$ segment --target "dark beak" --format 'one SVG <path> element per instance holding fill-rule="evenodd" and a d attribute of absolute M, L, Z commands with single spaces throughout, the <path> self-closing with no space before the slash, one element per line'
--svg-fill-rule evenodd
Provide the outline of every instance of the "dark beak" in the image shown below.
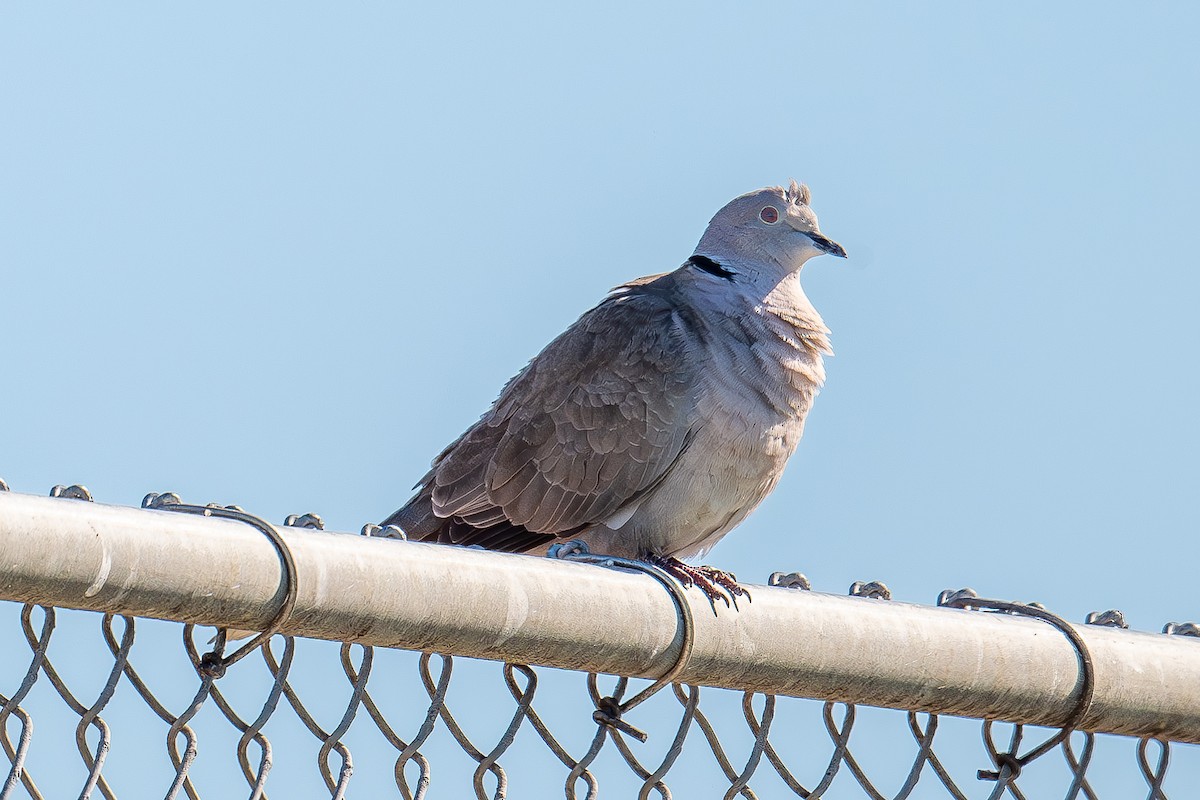
<path fill-rule="evenodd" d="M 829 254 L 844 258 L 847 257 L 845 249 L 839 244 L 829 239 L 818 233 L 805 233 L 819 249 Z"/>

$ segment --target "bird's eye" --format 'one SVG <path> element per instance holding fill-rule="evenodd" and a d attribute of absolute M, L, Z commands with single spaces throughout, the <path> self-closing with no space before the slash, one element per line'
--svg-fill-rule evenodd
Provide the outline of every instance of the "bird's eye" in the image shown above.
<path fill-rule="evenodd" d="M 761 220 L 768 224 L 774 224 L 778 221 L 779 213 L 775 207 L 771 206 L 767 206 L 762 208 L 759 214 Z"/>

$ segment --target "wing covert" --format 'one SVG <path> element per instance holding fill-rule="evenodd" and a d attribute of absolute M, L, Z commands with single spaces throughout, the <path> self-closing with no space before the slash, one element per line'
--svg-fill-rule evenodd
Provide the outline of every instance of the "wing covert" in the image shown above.
<path fill-rule="evenodd" d="M 654 283 L 624 286 L 553 341 L 508 384 L 487 414 L 438 457 L 414 501 L 427 493 L 435 516 L 455 524 L 440 527 L 437 538 L 463 544 L 496 540 L 497 528 L 521 528 L 543 541 L 537 534 L 565 535 L 604 520 L 660 481 L 690 440 L 697 373 L 693 334 L 665 291 Z"/>

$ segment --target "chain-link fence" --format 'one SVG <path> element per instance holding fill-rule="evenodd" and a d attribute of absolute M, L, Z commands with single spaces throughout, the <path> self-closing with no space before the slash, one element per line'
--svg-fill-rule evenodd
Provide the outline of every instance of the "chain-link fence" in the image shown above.
<path fill-rule="evenodd" d="M 1164 634 L 1131 633 L 1111 611 L 1073 627 L 1040 607 L 982 601 L 969 592 L 943 593 L 940 609 L 891 603 L 882 584 L 855 584 L 848 599 L 806 592 L 802 576 L 774 576 L 779 588 L 755 587 L 741 609 L 716 609 L 658 576 L 428 546 L 373 541 L 347 577 L 334 561 L 356 559 L 362 538 L 275 528 L 229 508 L 187 516 L 66 502 L 85 490 L 57 489 L 58 500 L 0 493 L 0 599 L 0 627 L 0 738 L 9 766 L 0 797 L 364 797 L 786 797 L 1188 797 L 1200 783 L 1200 751 L 1185 743 L 1200 740 L 1200 644 L 1194 624 L 1170 625 Z M 279 633 L 237 644 L 198 626 L 201 621 L 355 640 L 339 643 Z M 577 596 L 547 583 L 543 568 L 604 598 L 602 619 L 584 625 Z M 581 672 L 461 657 L 508 653 Z M 408 568 L 383 563 L 384 573 L 413 591 L 371 583 L 372 569 L 398 553 Z M 818 625 L 823 636 L 792 636 L 796 624 Z M 476 584 L 459 571 L 465 563 L 484 574 Z M 371 622 L 376 608 L 405 621 Z M 617 663 L 634 679 L 600 674 Z M 288 519 L 292 525 L 320 525 L 309 516 Z M 147 505 L 181 505 L 152 495 Z"/>

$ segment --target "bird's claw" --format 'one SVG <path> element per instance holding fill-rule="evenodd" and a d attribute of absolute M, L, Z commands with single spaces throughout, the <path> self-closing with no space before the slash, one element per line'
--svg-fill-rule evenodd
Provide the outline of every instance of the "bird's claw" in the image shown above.
<path fill-rule="evenodd" d="M 737 608 L 737 597 L 744 596 L 749 599 L 750 593 L 736 581 L 736 577 L 731 573 L 707 565 L 693 566 L 685 563 L 676 558 L 651 554 L 645 557 L 645 561 L 662 569 L 687 588 L 695 586 L 713 603 L 719 599 L 727 606 Z"/>

